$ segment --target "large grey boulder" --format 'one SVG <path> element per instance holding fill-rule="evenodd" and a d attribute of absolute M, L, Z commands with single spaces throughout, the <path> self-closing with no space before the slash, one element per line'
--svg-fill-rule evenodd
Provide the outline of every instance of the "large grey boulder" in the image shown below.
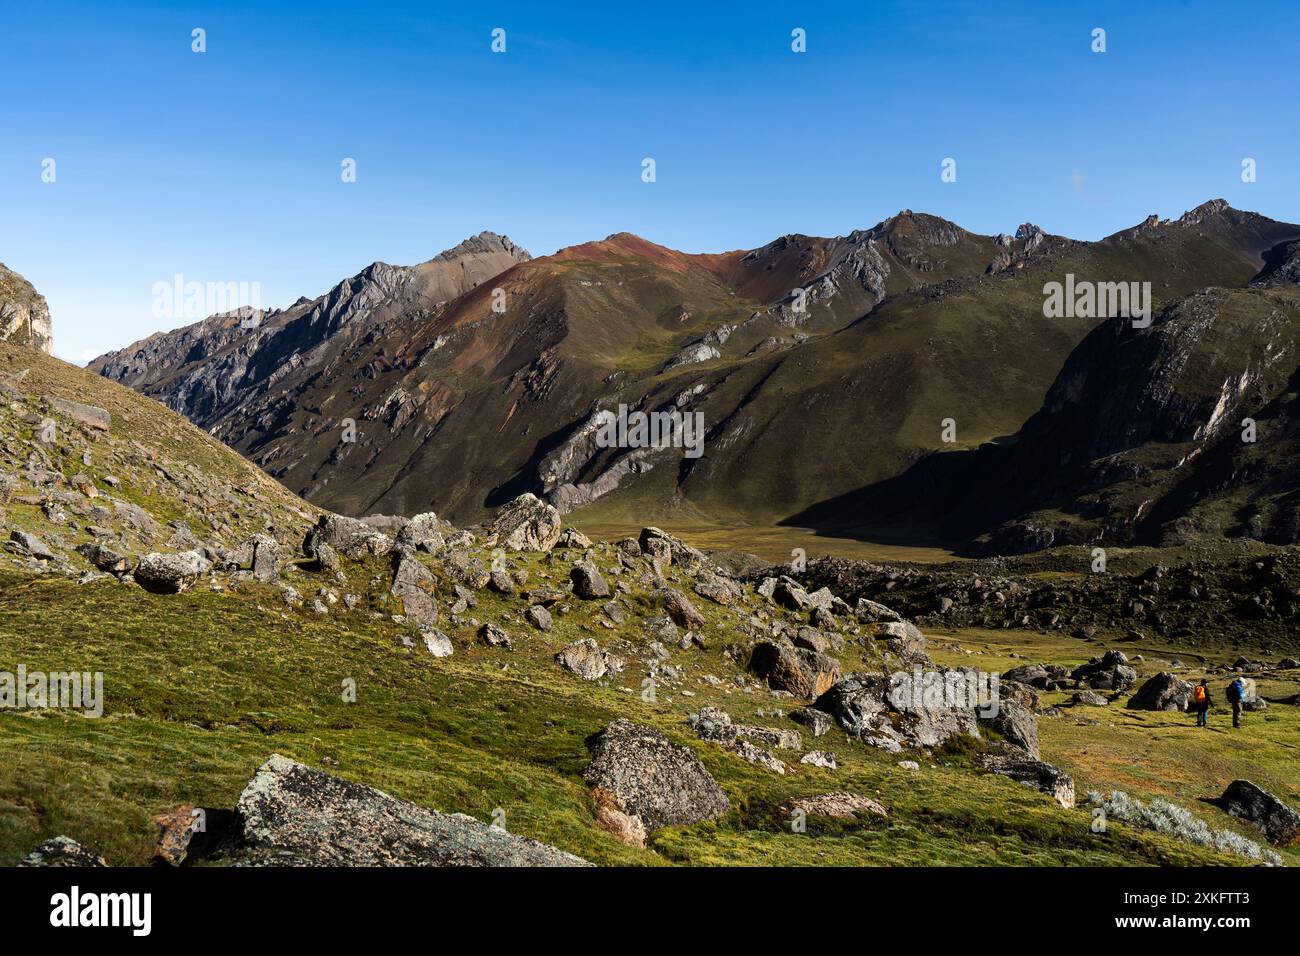
<path fill-rule="evenodd" d="M 558 542 L 562 529 L 559 511 L 530 493 L 525 493 L 502 508 L 495 517 L 490 528 L 490 533 L 495 534 L 497 546 L 513 550 L 542 552 L 551 550 Z"/>
<path fill-rule="evenodd" d="M 1300 842 L 1300 814 L 1272 793 L 1247 780 L 1234 780 L 1216 802 L 1226 813 L 1253 822 L 1272 843 L 1282 846 L 1288 846 Z"/>
<path fill-rule="evenodd" d="M 394 552 L 394 578 L 389 593 L 401 600 L 404 614 L 418 625 L 432 625 L 437 622 L 438 610 L 435 598 L 436 582 L 432 573 L 408 549 L 400 549 Z"/>
<path fill-rule="evenodd" d="M 109 431 L 111 427 L 111 414 L 101 407 L 81 403 L 52 396 L 46 396 L 46 400 L 53 412 L 96 431 Z"/>
<path fill-rule="evenodd" d="M 445 814 L 403 801 L 370 787 L 344 780 L 274 754 L 257 772 L 238 799 L 238 810 L 243 822 L 242 843 L 236 862 L 284 866 L 586 866 L 583 860 L 554 847 L 489 826 L 464 814 Z"/>
<path fill-rule="evenodd" d="M 674 563 L 690 570 L 706 563 L 707 559 L 704 553 L 656 527 L 646 527 L 639 533 L 638 542 L 641 552 L 647 557 L 659 560 L 664 567 Z"/>
<path fill-rule="evenodd" d="M 1128 701 L 1126 706 L 1130 709 L 1158 711 L 1187 711 L 1194 686 L 1169 672 L 1160 672 L 1145 682 Z"/>
<path fill-rule="evenodd" d="M 200 576 L 208 571 L 212 564 L 199 552 L 194 550 L 175 553 L 150 552 L 142 557 L 134 571 L 134 580 L 142 587 L 151 593 L 172 594 L 184 591 L 194 584 Z"/>
<path fill-rule="evenodd" d="M 630 843 L 662 827 L 692 823 L 721 816 L 728 810 L 728 799 L 692 750 L 670 741 L 658 731 L 620 718 L 588 740 L 593 759 L 583 772 L 584 779 L 592 788 L 601 824 Z"/>
<path fill-rule="evenodd" d="M 252 536 L 239 547 L 240 557 L 247 555 L 247 561 L 254 579 L 265 582 L 273 582 L 279 577 L 283 561 L 283 552 L 278 542 L 269 535 L 259 533 Z"/>

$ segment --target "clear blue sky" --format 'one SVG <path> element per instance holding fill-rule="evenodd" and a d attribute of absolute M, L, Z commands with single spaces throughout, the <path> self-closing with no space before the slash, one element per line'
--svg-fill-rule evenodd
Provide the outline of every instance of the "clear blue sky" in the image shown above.
<path fill-rule="evenodd" d="M 1078 238 L 1097 238 L 1157 213 L 1169 217 L 1214 196 L 1277 218 L 1300 222 L 1300 124 L 1293 85 L 1300 49 L 1300 3 L 1014 3 L 594 3 L 549 13 L 536 3 L 13 3 L 5 5 L 0 46 L 5 108 L 0 150 L 0 260 L 29 278 L 50 301 L 58 355 L 79 361 L 183 321 L 154 318 L 152 286 L 180 272 L 189 280 L 259 282 L 267 307 L 318 294 L 374 260 L 417 263 L 485 228 L 505 233 L 538 255 L 625 229 L 687 252 L 753 247 L 787 232 L 840 235 L 907 208 L 934 212 L 979 232 L 1011 231 L 1024 220 Z M 1258 182 L 1241 182 L 1242 157 L 1258 160 Z M 939 181 L 944 157 L 957 159 L 957 182 Z M 343 158 L 356 159 L 358 182 L 340 182 Z M 495 27 L 507 30 L 507 53 L 489 51 Z M 1107 30 L 1107 53 L 1090 51 L 1094 27 Z M 807 30 L 807 53 L 792 53 L 790 32 Z M 190 51 L 195 26 L 207 31 L 207 53 Z M 641 160 L 657 162 L 657 183 L 641 182 Z M 45 157 L 57 162 L 57 182 L 40 181 Z"/>

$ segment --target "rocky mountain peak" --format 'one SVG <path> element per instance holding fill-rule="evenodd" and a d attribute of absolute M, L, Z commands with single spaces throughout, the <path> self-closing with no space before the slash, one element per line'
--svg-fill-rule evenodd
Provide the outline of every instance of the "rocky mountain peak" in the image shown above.
<path fill-rule="evenodd" d="M 527 250 L 511 241 L 508 237 L 486 230 L 467 238 L 457 245 L 441 253 L 431 261 L 445 262 L 468 256 L 478 256 L 498 253 L 507 255 L 519 262 L 528 261 L 533 257 Z"/>

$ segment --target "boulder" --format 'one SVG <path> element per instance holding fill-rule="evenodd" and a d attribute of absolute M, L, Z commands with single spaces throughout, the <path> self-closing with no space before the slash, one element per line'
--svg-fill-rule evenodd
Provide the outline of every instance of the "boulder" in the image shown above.
<path fill-rule="evenodd" d="M 694 583 L 693 589 L 696 594 L 723 606 L 731 606 L 741 599 L 741 589 L 734 582 L 712 572 L 704 571 Z"/>
<path fill-rule="evenodd" d="M 280 575 L 283 559 L 282 549 L 275 539 L 265 534 L 255 534 L 248 539 L 241 548 L 248 548 L 250 555 L 250 567 L 253 578 L 263 582 L 274 582 Z"/>
<path fill-rule="evenodd" d="M 16 864 L 20 867 L 107 867 L 106 861 L 97 852 L 74 840 L 65 836 L 58 836 L 44 841 Z"/>
<path fill-rule="evenodd" d="M 1004 699 L 999 702 L 996 714 L 986 719 L 985 723 L 1000 734 L 1004 739 L 1025 751 L 1028 755 L 1036 759 L 1040 758 L 1037 717 L 1030 709 L 1013 699 Z"/>
<path fill-rule="evenodd" d="M 79 545 L 75 550 L 80 554 L 93 566 L 98 570 L 117 575 L 124 575 L 130 568 L 130 559 L 125 555 L 118 553 L 100 542 L 92 542 Z"/>
<path fill-rule="evenodd" d="M 1068 774 L 1040 760 L 1016 754 L 985 754 L 978 758 L 979 765 L 989 772 L 1005 776 L 1046 793 L 1067 809 L 1074 808 L 1076 799 L 1073 779 Z"/>
<path fill-rule="evenodd" d="M 44 397 L 51 410 L 64 417 L 97 431 L 109 431 L 111 427 L 111 414 L 103 408 L 51 396 Z"/>
<path fill-rule="evenodd" d="M 703 627 L 705 619 L 684 594 L 672 588 L 662 588 L 657 595 L 662 600 L 665 612 L 678 626 L 690 630 L 697 630 Z"/>
<path fill-rule="evenodd" d="M 142 557 L 134 571 L 134 580 L 142 587 L 151 593 L 172 594 L 185 591 L 197 581 L 212 565 L 199 551 L 186 551 L 177 553 L 150 552 Z"/>
<path fill-rule="evenodd" d="M 583 600 L 591 600 L 610 597 L 611 591 L 610 587 L 595 565 L 588 561 L 582 561 L 575 565 L 570 572 L 574 595 Z"/>
<path fill-rule="evenodd" d="M 1249 781 L 1239 779 L 1230 783 L 1223 794 L 1216 802 L 1223 810 L 1233 816 L 1250 821 L 1261 831 L 1270 842 L 1280 846 L 1289 846 L 1300 843 L 1300 813 L 1270 792 Z"/>
<path fill-rule="evenodd" d="M 789 715 L 790 719 L 806 727 L 812 734 L 814 738 L 824 735 L 834 726 L 834 721 L 830 715 L 813 707 L 804 707 L 792 711 Z"/>
<path fill-rule="evenodd" d="M 583 772 L 584 779 L 594 791 L 598 808 L 606 807 L 604 824 L 613 831 L 620 824 L 647 834 L 666 826 L 689 824 L 722 816 L 729 807 L 727 797 L 690 748 L 673 743 L 656 730 L 620 718 L 587 740 L 593 759 Z M 635 822 L 617 819 L 614 814 L 635 818 Z"/>
<path fill-rule="evenodd" d="M 1136 670 L 1129 666 L 1128 658 L 1123 652 L 1112 650 L 1075 669 L 1071 674 L 1072 679 L 1080 682 L 1083 686 L 1094 689 L 1108 689 L 1123 692 L 1136 683 L 1138 676 Z"/>
<path fill-rule="evenodd" d="M 524 493 L 498 511 L 489 529 L 496 537 L 497 546 L 519 551 L 545 552 L 551 550 L 559 540 L 562 530 L 560 516 L 557 510 L 531 493 Z"/>
<path fill-rule="evenodd" d="M 55 554 L 42 540 L 27 532 L 20 530 L 13 530 L 10 535 L 10 540 L 18 545 L 21 550 L 30 556 L 38 560 L 48 561 L 55 559 Z"/>
<path fill-rule="evenodd" d="M 766 679 L 771 688 L 789 692 L 801 700 L 812 700 L 827 692 L 840 677 L 841 671 L 839 660 L 812 650 L 770 641 L 760 641 L 755 646 L 750 659 L 750 669 L 758 676 Z"/>
<path fill-rule="evenodd" d="M 1169 672 L 1160 672 L 1144 682 L 1128 701 L 1126 706 L 1130 709 L 1157 711 L 1186 711 L 1192 697 L 1193 685 Z"/>
<path fill-rule="evenodd" d="M 920 630 L 911 622 L 903 621 L 887 621 L 876 626 L 875 638 L 886 645 L 888 649 L 906 662 L 921 661 L 928 660 L 926 649 L 926 639 Z"/>
<path fill-rule="evenodd" d="M 708 562 L 704 553 L 659 529 L 654 527 L 648 527 L 641 530 L 638 540 L 641 551 L 645 556 L 659 560 L 662 565 L 676 564 L 691 570 Z"/>
<path fill-rule="evenodd" d="M 478 633 L 479 639 L 490 646 L 512 649 L 514 643 L 508 633 L 498 626 L 490 622 L 485 622 L 480 627 Z"/>
<path fill-rule="evenodd" d="M 586 861 L 556 848 L 485 824 L 463 814 L 442 814 L 395 798 L 379 790 L 335 777 L 275 754 L 261 767 L 240 796 L 237 806 L 243 822 L 240 862 L 280 866 L 578 866 Z"/>
<path fill-rule="evenodd" d="M 1070 703 L 1074 706 L 1108 706 L 1109 702 L 1108 698 L 1094 691 L 1085 690 L 1075 693 L 1071 699 Z"/>
<path fill-rule="evenodd" d="M 445 546 L 445 540 L 439 528 L 437 515 L 431 511 L 415 515 L 403 526 L 396 539 L 396 545 L 430 553 L 440 552 Z"/>
<path fill-rule="evenodd" d="M 847 731 L 870 745 L 898 753 L 905 746 L 934 747 L 956 736 L 980 736 L 975 709 L 956 706 L 928 706 L 923 695 L 913 694 L 908 682 L 900 681 L 879 673 L 854 673 L 840 680 L 815 701 L 816 708 L 830 714 Z M 949 671 L 936 671 L 935 680 L 943 681 Z"/>
<path fill-rule="evenodd" d="M 809 816 L 824 816 L 847 820 L 852 820 L 861 815 L 888 816 L 887 810 L 878 801 L 862 795 L 838 791 L 796 798 L 783 806 L 786 817 L 799 810 Z"/>
<path fill-rule="evenodd" d="M 416 624 L 426 626 L 436 624 L 438 617 L 438 610 L 435 597 L 436 581 L 432 573 L 415 557 L 413 552 L 405 548 L 394 550 L 394 577 L 388 593 L 401 600 L 404 615 Z"/>
<path fill-rule="evenodd" d="M 592 541 L 585 535 L 573 528 L 565 528 L 557 541 L 557 547 L 585 550 L 592 547 Z"/>
<path fill-rule="evenodd" d="M 454 646 L 448 635 L 435 627 L 428 626 L 421 628 L 420 635 L 427 650 L 435 657 L 440 658 L 454 655 Z"/>
<path fill-rule="evenodd" d="M 859 598 L 854 609 L 855 616 L 861 621 L 865 623 L 897 622 L 902 621 L 902 617 L 895 611 L 884 605 L 865 598 Z"/>
<path fill-rule="evenodd" d="M 317 545 L 325 544 L 352 560 L 361 560 L 369 556 L 380 557 L 387 556 L 393 548 L 393 539 L 365 521 L 333 514 L 320 515 L 317 525 L 310 529 L 304 539 L 302 550 L 306 557 L 317 557 Z"/>
<path fill-rule="evenodd" d="M 552 629 L 553 625 L 553 618 L 549 611 L 542 605 L 531 605 L 525 613 L 525 617 L 528 622 L 541 631 L 548 631 Z"/>
<path fill-rule="evenodd" d="M 555 655 L 555 659 L 562 667 L 587 681 L 594 681 L 604 677 L 608 670 L 605 656 L 594 639 L 588 638 L 568 645 Z"/>

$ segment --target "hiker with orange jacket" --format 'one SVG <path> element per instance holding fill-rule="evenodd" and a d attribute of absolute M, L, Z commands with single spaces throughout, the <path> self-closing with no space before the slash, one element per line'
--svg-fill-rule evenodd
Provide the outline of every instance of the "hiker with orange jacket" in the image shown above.
<path fill-rule="evenodd" d="M 1202 678 L 1199 684 L 1194 685 L 1192 693 L 1192 705 L 1197 714 L 1197 727 L 1208 726 L 1208 713 L 1212 704 L 1208 686 L 1207 679 Z"/>

